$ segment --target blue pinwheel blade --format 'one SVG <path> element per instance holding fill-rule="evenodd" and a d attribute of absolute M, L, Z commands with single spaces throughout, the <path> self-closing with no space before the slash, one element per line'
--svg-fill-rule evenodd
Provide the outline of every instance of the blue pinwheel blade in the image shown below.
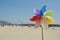
<path fill-rule="evenodd" d="M 46 12 L 46 5 L 44 5 L 41 10 L 42 10 L 42 13 Z"/>
<path fill-rule="evenodd" d="M 40 16 L 44 16 L 43 15 L 47 10 L 46 9 L 46 5 L 44 5 L 40 11 Z"/>

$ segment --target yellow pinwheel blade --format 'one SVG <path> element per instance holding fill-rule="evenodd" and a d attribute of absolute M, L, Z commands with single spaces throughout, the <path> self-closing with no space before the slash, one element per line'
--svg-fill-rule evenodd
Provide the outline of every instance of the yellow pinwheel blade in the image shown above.
<path fill-rule="evenodd" d="M 49 16 L 43 16 L 43 20 L 47 22 L 48 24 L 53 23 L 55 23 L 55 20 Z"/>
<path fill-rule="evenodd" d="M 55 23 L 55 20 L 49 16 L 46 16 L 46 21 L 47 19 L 48 23 Z"/>

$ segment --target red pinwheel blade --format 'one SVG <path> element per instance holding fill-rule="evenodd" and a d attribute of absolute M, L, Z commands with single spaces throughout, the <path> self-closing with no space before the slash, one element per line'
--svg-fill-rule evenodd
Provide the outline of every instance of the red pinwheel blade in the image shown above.
<path fill-rule="evenodd" d="M 40 22 L 41 21 L 41 17 L 36 16 L 32 16 L 34 17 L 30 18 L 30 21 Z"/>

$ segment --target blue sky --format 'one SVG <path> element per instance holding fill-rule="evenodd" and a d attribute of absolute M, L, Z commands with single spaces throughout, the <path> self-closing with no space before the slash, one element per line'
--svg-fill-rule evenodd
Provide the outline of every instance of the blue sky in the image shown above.
<path fill-rule="evenodd" d="M 60 0 L 0 0 L 0 20 L 4 20 L 12 23 L 17 23 L 18 24 L 23 22 L 26 23 L 31 23 L 33 22 L 29 21 L 29 18 L 34 15 L 35 15 L 32 10 L 35 8 L 39 9 L 40 10 L 43 5 L 46 5 L 47 6 L 47 10 L 53 10 L 54 12 L 53 16 L 52 17 L 57 21 L 55 22 L 60 23 L 60 17 L 59 19 L 60 15 Z"/>

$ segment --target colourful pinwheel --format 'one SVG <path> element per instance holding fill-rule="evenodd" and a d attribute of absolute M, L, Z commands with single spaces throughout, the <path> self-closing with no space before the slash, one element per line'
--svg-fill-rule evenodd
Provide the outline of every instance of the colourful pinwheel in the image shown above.
<path fill-rule="evenodd" d="M 53 13 L 54 12 L 50 10 L 46 10 L 46 5 L 44 5 L 40 11 L 37 9 L 33 9 L 33 11 L 36 15 L 31 18 L 30 17 L 30 21 L 34 21 L 36 24 L 37 25 L 39 26 L 40 24 L 46 26 L 48 26 L 48 24 L 52 24 L 55 23 L 55 20 L 51 17 Z"/>

